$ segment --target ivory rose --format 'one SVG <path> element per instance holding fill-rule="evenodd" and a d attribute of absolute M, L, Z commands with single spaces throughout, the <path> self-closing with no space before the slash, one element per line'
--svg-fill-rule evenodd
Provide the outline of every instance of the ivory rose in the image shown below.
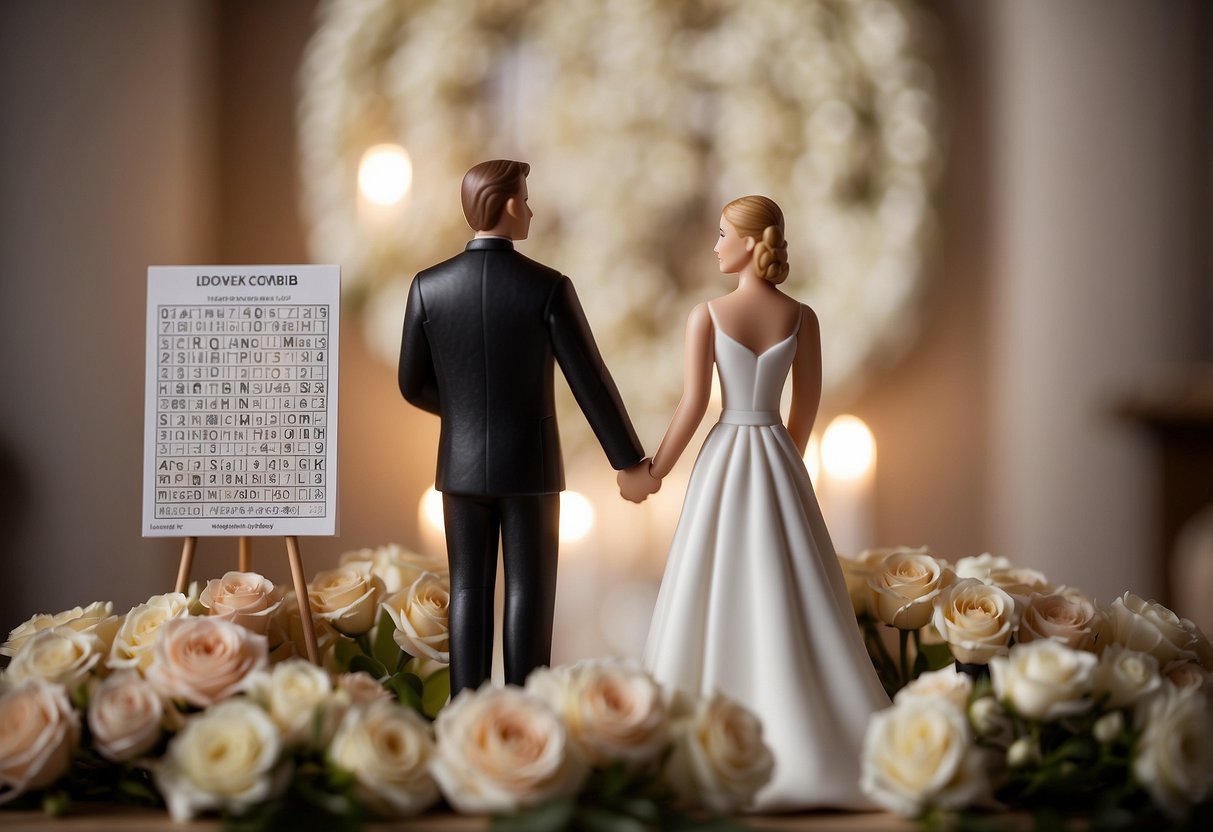
<path fill-rule="evenodd" d="M 0 805 L 26 792 L 50 786 L 68 770 L 80 733 L 79 719 L 71 704 L 63 687 L 34 677 L 0 695 Z"/>
<path fill-rule="evenodd" d="M 145 675 L 158 691 L 167 698 L 180 699 L 199 707 L 207 707 L 236 693 L 250 674 L 267 665 L 267 638 L 223 619 L 207 617 L 174 618 L 164 623 L 155 646 L 153 660 Z"/>
<path fill-rule="evenodd" d="M 1172 663 L 1163 669 L 1163 677 L 1171 684 L 1180 689 L 1190 689 L 1207 694 L 1213 686 L 1213 675 L 1205 671 L 1197 662 L 1185 662 L 1181 661 Z"/>
<path fill-rule="evenodd" d="M 943 589 L 936 601 L 933 615 L 934 625 L 958 662 L 976 664 L 987 664 L 993 657 L 1006 654 L 1016 621 L 1015 603 L 1009 594 L 999 588 L 972 578 L 965 578 Z"/>
<path fill-rule="evenodd" d="M 71 690 L 87 680 L 91 671 L 101 660 L 103 652 L 101 640 L 92 633 L 77 631 L 63 625 L 38 632 L 23 642 L 6 671 L 6 676 L 10 682 L 18 683 L 37 678 L 63 685 Z"/>
<path fill-rule="evenodd" d="M 170 742 L 166 756 L 153 767 L 153 775 L 175 821 L 189 820 L 205 810 L 222 810 L 238 815 L 278 794 L 288 783 L 289 771 L 278 763 L 281 744 L 275 725 L 264 710 L 247 699 L 237 698 L 215 705 L 188 721 L 184 729 Z M 236 629 L 243 629 L 220 621 Z"/>
<path fill-rule="evenodd" d="M 943 701 L 924 697 L 911 697 L 872 716 L 864 740 L 861 759 L 861 789 L 875 802 L 904 817 L 915 817 L 928 807 L 959 808 L 971 805 L 986 794 L 989 789 L 983 755 L 973 742 L 964 712 Z"/>
<path fill-rule="evenodd" d="M 974 578 L 986 583 L 993 571 L 1013 568 L 1012 562 L 1005 557 L 986 553 L 979 555 L 962 558 L 955 563 L 954 571 L 958 578 Z"/>
<path fill-rule="evenodd" d="M 917 697 L 933 698 L 948 702 L 962 711 L 966 710 L 969 697 L 973 689 L 973 680 L 968 674 L 957 672 L 952 665 L 939 670 L 924 672 L 896 693 L 894 697 L 894 703 L 900 703 L 910 698 Z"/>
<path fill-rule="evenodd" d="M 1090 692 L 1097 659 L 1093 654 L 1073 650 L 1051 639 L 1014 646 L 1007 657 L 996 657 L 990 661 L 991 678 L 995 694 L 1001 702 L 1007 703 L 1021 716 L 1031 719 L 1050 721 L 1085 712 L 1092 706 Z"/>
<path fill-rule="evenodd" d="M 870 591 L 868 587 L 868 580 L 884 558 L 898 550 L 886 548 L 865 550 L 854 558 L 838 554 L 837 557 L 844 576 L 854 612 L 858 616 L 869 612 L 868 603 Z"/>
<path fill-rule="evenodd" d="M 675 717 L 671 725 L 673 747 L 664 771 L 665 778 L 678 797 L 693 806 L 701 806 L 720 813 L 731 813 L 749 806 L 761 788 L 769 782 L 774 769 L 774 757 L 763 739 L 763 728 L 758 718 L 745 707 L 719 694 L 675 707 Z"/>
<path fill-rule="evenodd" d="M 1111 644 L 1100 656 L 1092 679 L 1092 691 L 1096 698 L 1106 696 L 1103 707 L 1110 710 L 1133 706 L 1160 690 L 1163 683 L 1157 661 L 1148 654 L 1125 648 L 1118 644 Z"/>
<path fill-rule="evenodd" d="M 475 691 L 466 688 L 440 712 L 434 725 L 437 748 L 431 771 L 445 798 L 457 811 L 467 813 L 494 813 L 511 812 L 577 793 L 589 769 L 571 745 L 563 722 L 545 701 L 517 687 L 494 688 L 487 685 Z"/>
<path fill-rule="evenodd" d="M 617 761 L 638 767 L 655 761 L 669 741 L 669 712 L 660 687 L 643 669 L 625 661 L 608 659 L 583 661 L 571 666 L 538 669 L 527 678 L 526 689 L 550 704 L 564 720 L 571 739 L 592 764 L 606 764 Z"/>
<path fill-rule="evenodd" d="M 377 700 L 390 698 L 391 694 L 372 676 L 368 673 L 359 671 L 344 673 L 337 678 L 337 686 L 338 694 L 351 705 L 362 705 L 369 704 Z"/>
<path fill-rule="evenodd" d="M 920 630 L 931 619 L 933 604 L 940 592 L 954 581 L 954 574 L 924 549 L 915 550 L 901 549 L 887 556 L 868 579 L 869 594 L 868 607 L 877 618 L 886 624 L 905 630 Z"/>
<path fill-rule="evenodd" d="M 381 606 L 390 616 L 395 628 L 393 639 L 402 650 L 412 656 L 429 659 L 443 663 L 449 663 L 450 657 L 449 648 L 448 609 L 450 601 L 450 590 L 447 581 L 431 573 L 422 573 L 405 589 L 388 597 Z"/>
<path fill-rule="evenodd" d="M 328 757 L 331 762 L 354 775 L 358 794 L 373 810 L 385 816 L 402 817 L 419 814 L 438 800 L 438 786 L 428 770 L 436 749 L 428 724 L 414 711 L 389 700 L 379 700 L 369 704 L 352 708 L 346 712 L 328 750 Z"/>
<path fill-rule="evenodd" d="M 0 646 L 0 655 L 13 657 L 23 643 L 35 634 L 44 630 L 66 625 L 79 632 L 96 632 L 103 642 L 112 641 L 113 634 L 112 630 L 116 630 L 119 618 L 112 615 L 112 602 L 94 602 L 85 607 L 76 607 L 53 615 L 41 614 L 35 615 L 12 630 L 4 644 Z"/>
<path fill-rule="evenodd" d="M 1049 638 L 1060 642 L 1073 649 L 1089 651 L 1093 649 L 1102 617 L 1091 601 L 1076 593 L 1065 594 L 1060 593 L 1038 594 L 1030 597 L 1023 611 L 1016 637 L 1017 642 L 1024 643 Z"/>
<path fill-rule="evenodd" d="M 333 684 L 328 673 L 304 659 L 292 658 L 275 665 L 271 670 L 257 672 L 249 676 L 244 686 L 252 699 L 262 705 L 280 730 L 283 740 L 289 744 L 302 744 L 311 740 L 313 731 L 319 731 L 318 740 L 322 743 L 330 736 L 340 715 L 338 705 L 333 699 Z"/>
<path fill-rule="evenodd" d="M 371 572 L 371 564 L 364 562 L 353 562 L 336 568 L 319 572 L 315 575 L 308 589 L 312 615 L 328 622 L 340 632 L 353 637 L 369 631 L 374 624 L 384 592 L 384 582 Z"/>
<path fill-rule="evenodd" d="M 1053 588 L 1044 574 L 1034 569 L 1023 567 L 1008 567 L 1010 568 L 993 569 L 984 582 L 1002 589 L 1015 599 L 1018 608 L 1022 610 L 1026 605 L 1033 594 L 1047 594 L 1053 592 Z"/>
<path fill-rule="evenodd" d="M 162 698 L 138 672 L 132 669 L 123 669 L 112 674 L 93 691 L 89 702 L 87 718 L 94 745 L 101 755 L 111 760 L 121 762 L 133 760 L 153 748 L 161 736 L 161 724 L 165 714 Z"/>
<path fill-rule="evenodd" d="M 199 602 L 211 615 L 231 621 L 252 631 L 263 635 L 267 634 L 272 618 L 283 601 L 283 591 L 275 588 L 269 580 L 256 573 L 232 571 L 217 580 L 210 580 L 199 596 Z"/>
<path fill-rule="evenodd" d="M 369 563 L 371 572 L 382 579 L 387 594 L 394 594 L 408 587 L 426 572 L 442 576 L 447 574 L 448 566 L 444 559 L 438 559 L 414 552 L 396 544 L 390 544 L 373 549 L 369 548 L 347 552 L 341 555 L 339 563 L 343 565 L 361 562 Z"/>
<path fill-rule="evenodd" d="M 1155 602 L 1146 601 L 1127 591 L 1122 597 L 1116 599 L 1107 609 L 1109 640 L 1134 650 L 1150 653 L 1163 667 L 1174 661 L 1198 661 L 1202 639 L 1207 642 L 1191 622 L 1185 622 L 1169 609 Z"/>
<path fill-rule="evenodd" d="M 304 635 L 301 615 L 295 593 L 288 590 L 284 596 L 283 601 L 273 616 L 267 636 L 271 652 L 270 659 L 271 663 L 277 663 L 292 657 L 307 657 L 306 641 Z M 313 615 L 313 631 L 322 663 L 327 667 L 326 659 L 331 659 L 332 649 L 340 636 L 330 623 Z"/>
<path fill-rule="evenodd" d="M 135 668 L 145 672 L 152 662 L 154 646 L 159 629 L 166 621 L 188 615 L 189 600 L 185 594 L 175 592 L 150 597 L 148 601 L 133 608 L 127 614 L 114 639 L 107 664 L 111 668 Z"/>
<path fill-rule="evenodd" d="M 1146 790 L 1155 805 L 1172 820 L 1178 821 L 1186 817 L 1193 806 L 1202 803 L 1213 794 L 1213 714 L 1205 697 L 1194 691 L 1183 691 L 1167 686 L 1158 695 L 1145 701 L 1138 707 L 1135 721 L 1142 729 L 1132 764 L 1133 774 Z"/>

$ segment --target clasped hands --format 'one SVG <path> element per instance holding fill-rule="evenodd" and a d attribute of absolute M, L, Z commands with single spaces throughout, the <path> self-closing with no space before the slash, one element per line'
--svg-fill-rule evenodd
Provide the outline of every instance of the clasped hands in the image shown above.
<path fill-rule="evenodd" d="M 635 503 L 641 503 L 650 495 L 657 492 L 661 485 L 661 479 L 653 477 L 650 472 L 651 458 L 645 458 L 633 466 L 620 470 L 617 475 L 617 482 L 621 495 L 625 499 Z"/>

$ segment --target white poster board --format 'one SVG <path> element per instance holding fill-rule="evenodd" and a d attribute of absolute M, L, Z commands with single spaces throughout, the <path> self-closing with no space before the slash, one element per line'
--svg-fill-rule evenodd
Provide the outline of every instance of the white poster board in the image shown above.
<path fill-rule="evenodd" d="M 143 521 L 144 537 L 332 535 L 336 533 L 338 364 L 340 269 L 331 265 L 293 266 L 189 266 L 148 268 Z"/>

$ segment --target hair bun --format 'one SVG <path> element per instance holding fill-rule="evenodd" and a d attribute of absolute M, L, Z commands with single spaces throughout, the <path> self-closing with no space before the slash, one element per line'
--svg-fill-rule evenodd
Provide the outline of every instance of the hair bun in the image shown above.
<path fill-rule="evenodd" d="M 789 272 L 787 246 L 782 229 L 774 224 L 765 228 L 762 234 L 762 239 L 755 247 L 753 258 L 756 274 L 763 279 L 774 284 L 782 283 L 787 277 Z"/>

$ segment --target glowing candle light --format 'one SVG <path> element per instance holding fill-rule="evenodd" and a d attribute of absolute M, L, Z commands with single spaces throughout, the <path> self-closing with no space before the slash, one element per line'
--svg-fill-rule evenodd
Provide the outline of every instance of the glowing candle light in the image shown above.
<path fill-rule="evenodd" d="M 410 157 L 404 148 L 396 144 L 378 144 L 366 150 L 360 160 L 357 180 L 360 191 L 365 198 L 376 205 L 385 206 L 395 206 L 402 201 L 410 189 L 413 177 L 413 169 Z"/>
<path fill-rule="evenodd" d="M 820 488 L 823 512 L 836 550 L 843 554 L 854 555 L 873 546 L 874 475 L 876 458 L 876 445 L 871 431 L 863 421 L 852 415 L 841 415 L 832 420 L 821 439 L 820 452 L 821 467 Z"/>

